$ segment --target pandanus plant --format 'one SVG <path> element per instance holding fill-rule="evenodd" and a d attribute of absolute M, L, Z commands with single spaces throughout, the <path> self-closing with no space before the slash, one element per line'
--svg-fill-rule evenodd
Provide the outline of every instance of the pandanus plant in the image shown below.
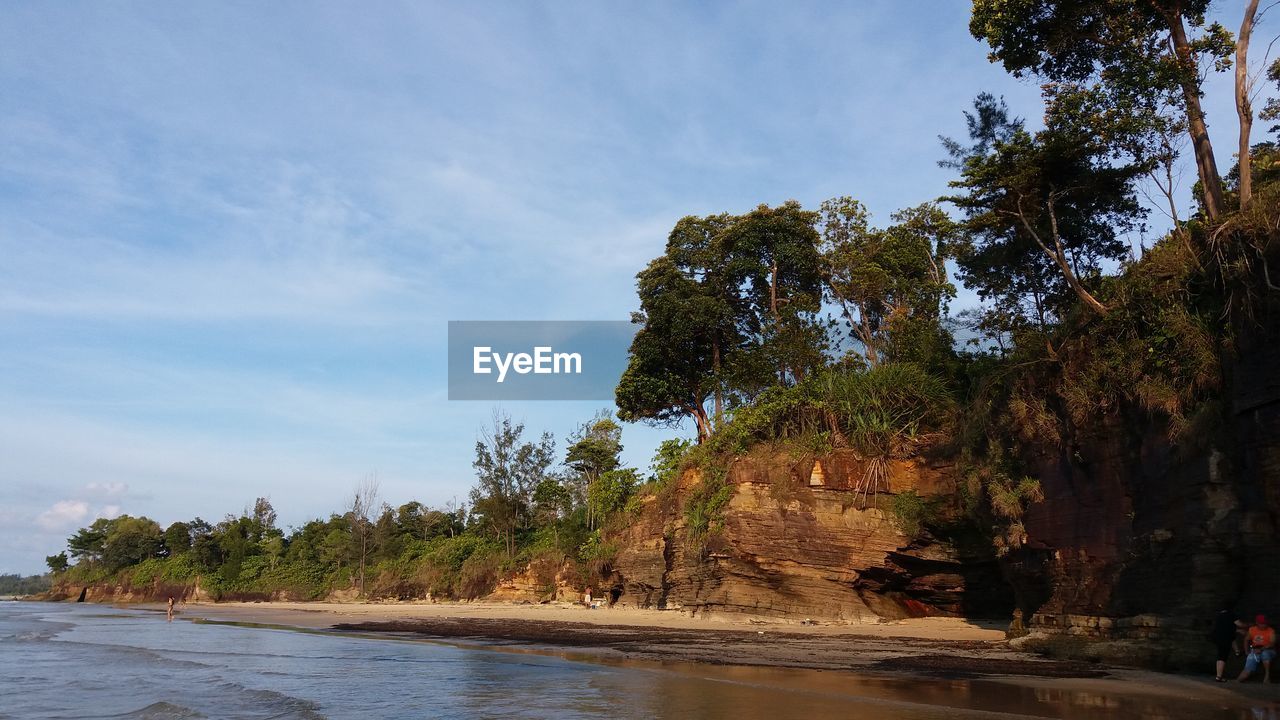
<path fill-rule="evenodd" d="M 833 435 L 842 437 L 848 445 L 862 456 L 866 463 L 865 472 L 854 488 L 866 504 L 867 498 L 887 488 L 890 460 L 905 454 L 922 430 L 938 427 L 945 422 L 953 406 L 951 397 L 941 382 L 914 363 L 883 364 L 865 371 L 832 371 L 819 381 L 819 391 L 829 422 L 837 424 L 832 429 Z"/>

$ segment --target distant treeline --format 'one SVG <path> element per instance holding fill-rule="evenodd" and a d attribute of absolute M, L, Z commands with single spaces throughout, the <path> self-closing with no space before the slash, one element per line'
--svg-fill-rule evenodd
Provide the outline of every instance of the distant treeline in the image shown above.
<path fill-rule="evenodd" d="M 49 575 L 42 575 L 22 576 L 15 574 L 2 574 L 0 578 L 0 596 L 21 596 L 32 595 L 46 591 L 50 588 L 51 580 Z"/>
<path fill-rule="evenodd" d="M 603 412 L 576 430 L 564 455 L 557 454 L 551 434 L 526 440 L 524 426 L 500 414 L 475 443 L 477 482 L 466 505 L 433 509 L 415 501 L 394 507 L 380 502 L 377 482 L 361 482 L 341 511 L 287 530 L 278 527 L 276 509 L 262 497 L 242 513 L 212 524 L 198 517 L 163 527 L 150 518 L 126 516 L 97 520 L 68 538 L 67 551 L 46 558 L 56 580 L 70 586 L 103 582 L 174 593 L 189 589 L 198 577 L 202 589 L 216 598 L 262 598 L 279 595 L 300 599 L 321 598 L 336 590 L 374 598 L 474 598 L 490 593 L 503 573 L 530 566 L 540 572 L 548 593 L 554 592 L 555 577 L 585 583 L 606 566 L 614 548 L 602 540 L 602 530 L 622 516 L 639 486 L 668 483 L 689 443 L 673 440 L 662 445 L 649 476 L 621 465 L 621 427 Z"/>

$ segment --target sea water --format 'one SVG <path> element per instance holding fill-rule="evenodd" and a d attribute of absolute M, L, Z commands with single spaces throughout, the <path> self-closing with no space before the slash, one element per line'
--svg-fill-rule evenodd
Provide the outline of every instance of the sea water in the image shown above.
<path fill-rule="evenodd" d="M 1252 712 L 1171 701 L 1040 690 L 984 681 L 874 678 L 845 673 L 774 669 L 577 661 L 550 654 L 458 647 L 437 643 L 183 621 L 167 622 L 162 613 L 90 605 L 0 602 L 0 718 L 271 718 L 567 718 L 781 720 L 785 718 L 878 718 L 895 719 L 1048 717 L 1078 719 L 1145 718 L 1230 719 L 1258 717 Z"/>

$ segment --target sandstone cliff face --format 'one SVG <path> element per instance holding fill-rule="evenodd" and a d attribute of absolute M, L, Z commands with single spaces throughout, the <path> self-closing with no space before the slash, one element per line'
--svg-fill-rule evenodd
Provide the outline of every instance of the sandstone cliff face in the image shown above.
<path fill-rule="evenodd" d="M 887 491 L 866 497 L 854 489 L 866 468 L 853 452 L 839 451 L 818 458 L 742 457 L 732 463 L 726 480 L 734 491 L 723 513 L 723 526 L 702 537 L 691 537 L 683 509 L 691 492 L 702 479 L 698 471 L 685 471 L 673 493 L 646 498 L 640 517 L 614 539 L 621 549 L 614 566 L 614 596 L 621 605 L 854 621 L 878 617 L 893 618 L 930 615 L 1007 615 L 1013 604 L 992 556 L 964 555 L 950 544 L 930 537 L 915 539 L 905 536 L 889 511 L 893 494 L 912 489 L 925 498 L 954 497 L 951 468 L 917 460 L 892 463 Z"/>
<path fill-rule="evenodd" d="M 1105 637 L 1202 637 L 1213 612 L 1228 604 L 1244 614 L 1280 612 L 1280 315 L 1273 301 L 1270 316 L 1263 312 L 1240 329 L 1237 359 L 1228 359 L 1225 424 L 1174 445 L 1163 424 L 1139 413 L 1109 415 L 1095 427 L 1079 433 L 1071 445 L 1026 452 L 1044 490 L 1045 501 L 1030 508 L 1024 521 L 1031 541 L 1025 549 L 1008 557 L 1006 572 L 1034 628 Z"/>

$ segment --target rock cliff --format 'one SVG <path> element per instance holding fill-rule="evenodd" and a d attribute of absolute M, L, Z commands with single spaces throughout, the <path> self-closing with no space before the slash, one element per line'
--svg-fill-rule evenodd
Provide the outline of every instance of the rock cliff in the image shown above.
<path fill-rule="evenodd" d="M 1215 610 L 1232 605 L 1242 615 L 1280 612 L 1280 308 L 1274 300 L 1237 328 L 1237 353 L 1225 359 L 1227 385 L 1213 423 L 1174 442 L 1162 423 L 1136 411 L 1110 413 L 1062 447 L 1028 449 L 1024 456 L 1039 478 L 1046 498 L 1027 512 L 1028 546 L 1008 558 L 1005 571 L 1033 628 L 1099 637 L 1177 637 L 1201 639 Z"/>
<path fill-rule="evenodd" d="M 622 605 L 849 621 L 931 615 L 1007 616 L 1012 608 L 1012 594 L 1000 578 L 998 565 L 990 553 L 968 551 L 933 536 L 907 537 L 890 510 L 893 495 L 910 490 L 926 500 L 940 499 L 944 506 L 955 494 L 953 468 L 919 459 L 892 463 L 887 488 L 868 497 L 854 490 L 866 467 L 852 451 L 838 451 L 818 457 L 795 458 L 785 455 L 740 457 L 731 463 L 725 480 L 732 490 L 719 523 L 703 536 L 691 532 L 683 509 L 702 479 L 702 472 L 687 469 L 665 493 L 644 498 L 640 516 L 612 538 L 620 549 L 614 567 L 612 595 Z"/>

